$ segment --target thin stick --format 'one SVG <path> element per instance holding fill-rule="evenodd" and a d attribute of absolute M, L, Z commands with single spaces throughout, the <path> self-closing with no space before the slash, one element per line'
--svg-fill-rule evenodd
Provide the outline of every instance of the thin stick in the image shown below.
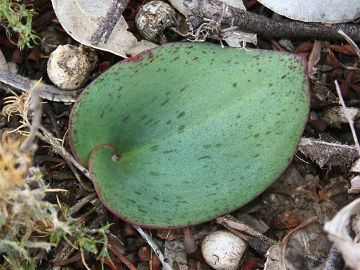
<path fill-rule="evenodd" d="M 81 90 L 71 91 L 64 91 L 52 85 L 42 84 L 41 90 L 39 92 L 39 96 L 44 99 L 52 101 L 61 102 L 68 102 L 70 103 L 75 102 L 76 99 Z M 32 87 L 37 81 L 28 79 L 27 77 L 19 76 L 21 75 L 13 74 L 8 72 L 0 71 L 0 82 L 13 88 L 19 91 L 25 92 L 29 91 Z"/>
<path fill-rule="evenodd" d="M 356 42 L 360 41 L 360 26 L 356 24 L 345 23 L 339 24 L 308 23 L 290 20 L 283 20 L 279 21 L 260 15 L 235 8 L 231 6 L 226 6 L 226 12 L 224 12 L 224 3 L 218 0 L 184 0 L 184 5 L 189 7 L 191 9 L 192 15 L 188 17 L 188 22 L 193 25 L 193 29 L 198 28 L 205 21 L 204 18 L 210 19 L 214 21 L 219 21 L 221 18 L 221 22 L 225 27 L 234 26 L 238 26 L 239 30 L 256 34 L 270 38 L 286 38 L 307 39 L 312 38 L 329 40 L 332 39 L 342 39 L 342 36 L 337 32 L 340 28 Z"/>
<path fill-rule="evenodd" d="M 164 270 L 173 270 L 172 266 L 169 264 L 168 260 L 163 254 L 156 244 L 139 226 L 135 225 L 133 227 L 137 230 L 142 237 L 147 241 L 148 245 L 152 248 L 154 252 L 158 257 L 162 264 Z"/>
<path fill-rule="evenodd" d="M 54 139 L 52 135 L 47 129 L 42 126 L 41 125 L 40 129 L 44 134 L 45 135 L 39 134 L 37 135 L 41 135 L 43 136 L 38 136 L 44 141 L 49 143 L 54 148 L 54 152 L 62 156 L 68 160 L 77 168 L 88 178 L 90 179 L 90 174 L 88 170 L 84 167 L 69 153 Z"/>
<path fill-rule="evenodd" d="M 52 138 L 46 135 L 44 135 L 39 132 L 38 131 L 35 135 L 43 141 L 51 145 L 54 152 L 55 153 L 63 157 L 67 163 L 68 163 L 69 167 L 73 172 L 81 187 L 85 190 L 89 192 L 93 192 L 93 190 L 86 185 L 86 184 L 82 182 L 81 178 L 72 170 L 75 168 L 71 167 L 74 166 L 79 170 L 89 179 L 90 179 L 90 175 L 88 170 L 81 165 L 81 164 L 77 162 L 75 158 L 70 154 L 57 142 Z M 42 126 L 41 129 L 45 129 Z"/>
<path fill-rule="evenodd" d="M 121 251 L 115 244 L 110 241 L 109 245 L 109 249 L 126 265 L 128 269 L 132 270 L 136 270 L 136 267 L 131 263 L 129 259 L 128 259 L 123 255 Z"/>
<path fill-rule="evenodd" d="M 128 5 L 130 1 L 131 0 L 113 0 L 110 7 L 109 8 L 106 15 L 102 18 L 98 27 L 91 37 L 91 41 L 90 39 L 91 44 L 96 45 L 100 42 L 106 43 L 116 24 L 120 18 L 125 9 Z"/>
<path fill-rule="evenodd" d="M 69 208 L 69 215 L 71 216 L 78 212 L 82 207 L 90 201 L 96 198 L 96 197 L 95 193 L 92 193 L 85 197 L 84 197 L 81 199 L 75 204 Z"/>
<path fill-rule="evenodd" d="M 31 95 L 30 100 L 30 104 L 29 109 L 33 112 L 31 125 L 30 127 L 29 134 L 25 140 L 21 145 L 20 147 L 20 151 L 24 152 L 28 152 L 33 151 L 36 149 L 36 145 L 34 143 L 36 136 L 36 134 L 41 124 L 41 117 L 42 113 L 41 100 L 39 96 L 39 89 L 41 84 L 41 80 L 39 80 L 32 88 L 30 91 Z"/>
<path fill-rule="evenodd" d="M 355 129 L 353 120 L 349 114 L 343 98 L 341 92 L 341 90 L 337 81 L 338 80 L 335 80 L 335 84 L 337 93 L 339 97 L 339 103 L 343 108 L 345 116 L 347 119 L 349 123 L 353 138 L 355 145 L 356 148 L 360 156 L 360 147 L 359 143 Z"/>
<path fill-rule="evenodd" d="M 341 34 L 352 47 L 360 59 L 360 50 L 356 43 L 344 32 L 341 29 L 337 32 L 340 34 Z"/>

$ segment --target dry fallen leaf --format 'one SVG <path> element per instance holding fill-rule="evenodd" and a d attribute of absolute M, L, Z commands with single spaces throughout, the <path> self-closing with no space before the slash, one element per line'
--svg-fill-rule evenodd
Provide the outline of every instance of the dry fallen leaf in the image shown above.
<path fill-rule="evenodd" d="M 360 208 L 360 198 L 355 200 L 351 203 L 346 206 L 337 213 L 333 219 L 325 224 L 324 228 L 329 234 L 328 236 L 331 241 L 333 241 L 336 246 L 341 252 L 345 261 L 346 265 L 353 269 L 360 270 L 360 246 L 359 242 L 360 234 L 360 220 L 359 216 Z"/>
<path fill-rule="evenodd" d="M 352 166 L 350 171 L 353 172 L 355 172 L 360 173 L 360 159 L 356 160 Z"/>
<path fill-rule="evenodd" d="M 101 1 L 93 0 L 76 0 L 72 1 L 52 0 L 52 4 L 55 12 L 61 24 L 68 34 L 77 41 L 85 45 L 102 50 L 108 51 L 123 57 L 156 47 L 157 45 L 151 42 L 144 40 L 138 41 L 134 35 L 127 30 L 128 26 L 125 20 L 121 15 L 121 17 L 115 26 L 107 42 L 99 42 L 95 47 L 90 41 L 92 35 L 97 29 L 102 17 L 105 16 L 113 0 L 105 0 Z"/>
<path fill-rule="evenodd" d="M 322 168 L 326 165 L 329 166 L 349 166 L 358 156 L 357 150 L 355 146 L 344 145 L 339 143 L 331 143 L 311 138 L 301 138 L 298 149 L 301 153 L 308 157 L 315 162 Z"/>
<path fill-rule="evenodd" d="M 301 0 L 303 1 L 295 0 L 280 1 L 278 0 L 257 0 L 268 8 L 279 14 L 290 18 L 296 20 L 307 22 L 337 23 L 344 22 L 348 22 L 354 20 L 360 16 L 360 2 L 357 0 L 349 0 L 345 1 L 341 0 Z"/>

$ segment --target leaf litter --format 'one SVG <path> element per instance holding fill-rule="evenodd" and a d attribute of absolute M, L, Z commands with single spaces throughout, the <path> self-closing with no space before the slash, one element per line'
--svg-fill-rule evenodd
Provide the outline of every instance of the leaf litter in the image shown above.
<path fill-rule="evenodd" d="M 244 218 L 244 214 L 249 215 L 256 220 L 267 225 L 267 229 L 261 233 L 274 240 L 281 241 L 287 232 L 299 225 L 302 220 L 317 215 L 318 219 L 311 225 L 302 228 L 291 236 L 287 248 L 290 255 L 283 257 L 281 252 L 273 257 L 282 261 L 290 269 L 321 269 L 321 265 L 333 261 L 332 254 L 338 259 L 339 252 L 329 253 L 332 244 L 326 240 L 322 225 L 333 217 L 335 222 L 330 233 L 337 236 L 330 238 L 335 240 L 338 249 L 342 252 L 347 264 L 351 266 L 357 255 L 348 251 L 357 249 L 357 202 L 344 210 L 338 219 L 335 215 L 340 208 L 356 197 L 359 191 L 358 162 L 358 157 L 343 110 L 338 106 L 335 88 L 333 81 L 338 80 L 346 102 L 349 107 L 358 108 L 359 73 L 356 64 L 356 49 L 344 42 L 323 41 L 321 50 L 314 46 L 312 42 L 289 39 L 290 43 L 279 42 L 277 46 L 260 36 L 257 47 L 279 49 L 300 53 L 307 58 L 313 50 L 311 64 L 312 116 L 316 116 L 317 126 L 323 125 L 321 129 L 317 128 L 313 121 L 308 124 L 299 146 L 299 151 L 286 173 L 276 182 L 256 201 L 233 213 L 235 217 L 242 216 L 241 221 L 247 220 L 249 227 L 254 228 L 254 224 Z M 56 140 L 47 138 L 47 142 L 58 148 L 55 152 L 47 151 L 40 147 L 34 158 L 42 166 L 40 170 L 53 191 L 68 186 L 68 191 L 57 191 L 61 205 L 74 205 L 83 198 L 84 203 L 74 215 L 80 217 L 89 210 L 89 218 L 85 215 L 85 225 L 100 228 L 105 220 L 113 223 L 115 219 L 104 209 L 96 208 L 97 213 L 92 208 L 99 203 L 87 200 L 93 196 L 80 187 L 74 176 L 66 163 L 53 163 L 62 158 L 63 152 L 62 144 L 67 148 L 66 141 Z M 63 137 L 66 130 L 69 106 L 49 101 L 73 102 L 78 94 L 74 92 L 71 97 L 66 97 L 58 88 L 59 92 L 55 96 L 39 94 L 48 100 L 56 120 L 51 123 L 48 118 L 51 113 L 46 107 L 42 123 L 49 130 L 56 129 Z M 11 76 L 4 89 L 11 87 L 25 91 L 29 89 L 37 79 L 33 70 L 35 66 L 39 67 L 44 60 L 40 60 L 39 64 L 29 67 L 23 62 L 15 60 L 22 65 L 19 71 L 22 77 Z M 138 236 L 122 234 L 126 225 L 116 220 L 116 229 L 126 240 L 124 251 L 134 265 L 148 267 L 149 263 L 140 263 L 136 256 L 137 251 L 147 243 Z M 195 232 L 201 234 L 200 238 L 196 238 L 196 242 L 199 246 L 202 239 L 211 231 L 223 229 L 221 225 L 213 223 L 195 226 Z M 244 265 L 251 265 L 254 257 L 258 266 L 264 266 L 266 259 L 257 253 L 255 244 L 248 252 Z M 196 256 L 190 255 L 182 262 L 190 269 L 206 268 L 203 261 Z M 175 234 L 164 231 L 160 238 L 158 229 L 149 231 L 160 249 L 164 250 L 165 238 Z M 16 129 L 19 125 L 19 116 L 13 115 L 3 123 L 1 127 Z M 60 263 L 76 266 L 82 258 L 76 250 L 70 261 L 60 260 Z M 89 250 L 83 253 L 85 261 L 91 267 L 97 262 Z M 259 8 L 260 4 L 253 1 L 245 1 L 245 5 L 253 12 L 262 12 Z M 115 62 L 108 56 L 97 50 L 101 64 L 107 61 L 109 66 Z M 7 60 L 11 59 L 11 48 L 6 45 L 2 47 Z M 50 198 L 59 212 L 56 197 L 52 192 L 46 195 L 45 199 Z M 11 92 L 1 92 L 1 98 L 11 96 Z M 313 247 L 321 241 L 322 250 Z M 120 48 L 120 52 L 126 56 L 130 53 Z M 323 115 L 329 115 L 335 119 L 329 121 Z M 96 77 L 100 73 L 97 68 L 92 76 Z M 182 239 L 182 234 L 179 230 L 176 237 Z M 115 264 L 125 265 L 116 258 Z M 46 86 L 53 87 L 45 78 Z M 322 88 L 314 91 L 313 85 Z M 105 240 L 99 234 L 95 238 Z M 359 121 L 355 117 L 355 128 Z M 35 188 L 31 186 L 31 191 L 39 191 Z M 21 71 L 26 66 L 27 73 Z M 38 75 L 45 71 L 38 70 Z M 105 261 L 111 267 L 111 262 Z M 28 55 L 25 50 L 23 56 Z M 298 245 L 305 242 L 304 246 Z M 116 237 L 121 237 L 118 233 Z"/>

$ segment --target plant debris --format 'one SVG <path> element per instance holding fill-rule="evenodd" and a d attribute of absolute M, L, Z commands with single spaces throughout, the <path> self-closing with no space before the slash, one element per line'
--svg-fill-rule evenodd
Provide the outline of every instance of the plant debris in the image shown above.
<path fill-rule="evenodd" d="M 154 12 L 159 18 L 153 26 L 161 32 L 156 42 L 169 46 L 172 41 L 191 47 L 188 62 L 180 63 L 175 52 L 172 56 L 176 72 L 162 64 L 157 67 L 164 74 L 155 82 L 166 89 L 160 96 L 152 82 L 156 75 L 156 70 L 145 76 L 144 72 L 159 59 L 137 67 L 151 52 L 136 55 L 159 45 L 143 38 L 134 20 L 149 0 L 78 0 L 74 1 L 52 0 L 5 0 L 0 3 L 0 155 L 0 269 L 18 270 L 39 269 L 68 269 L 155 270 L 164 269 L 205 270 L 211 268 L 201 253 L 201 244 L 208 235 L 223 230 L 239 237 L 247 244 L 237 268 L 246 270 L 265 269 L 288 269 L 329 270 L 358 267 L 358 254 L 360 174 L 359 118 L 360 93 L 359 48 L 360 26 L 355 1 L 289 1 L 270 4 L 271 0 L 191 0 L 185 1 L 171 0 L 165 3 L 180 12 L 175 24 L 167 24 L 167 16 Z M 212 123 L 200 138 L 214 138 L 234 129 L 233 137 L 239 139 L 247 130 L 234 131 L 237 123 L 245 116 L 253 120 L 252 128 L 256 130 L 263 126 L 272 109 L 279 106 L 264 106 L 262 102 L 272 100 L 270 85 L 285 84 L 286 78 L 278 78 L 263 84 L 265 78 L 269 80 L 284 66 L 284 75 L 288 76 L 293 68 L 291 64 L 268 64 L 267 72 L 252 59 L 241 60 L 234 69 L 237 55 L 256 53 L 260 48 L 274 54 L 289 55 L 304 62 L 303 79 L 308 81 L 311 103 L 307 123 L 299 125 L 303 133 L 295 155 L 286 157 L 283 168 L 290 164 L 284 173 L 261 194 L 229 215 L 221 216 L 198 225 L 182 228 L 145 229 L 118 218 L 103 206 L 91 182 L 91 171 L 71 154 L 69 120 L 73 104 L 84 89 L 64 91 L 54 85 L 47 71 L 50 54 L 60 45 L 91 50 L 83 59 L 94 64 L 82 83 L 84 88 L 97 84 L 96 80 L 113 81 L 106 76 L 114 65 L 128 56 L 127 65 L 133 65 L 133 93 L 142 92 L 134 100 L 124 93 L 129 84 L 126 76 L 116 76 L 107 97 L 94 95 L 107 108 L 102 119 L 96 106 L 90 106 L 85 114 L 90 118 L 80 142 L 86 144 L 101 126 L 108 126 L 109 132 L 104 143 L 110 138 L 126 138 L 124 145 L 137 141 L 152 154 L 149 162 L 163 165 L 163 169 L 137 174 L 136 183 L 143 177 L 154 179 L 150 186 L 146 183 L 143 196 L 126 203 L 131 206 L 152 197 L 158 199 L 167 187 L 159 181 L 160 175 L 169 181 L 186 174 L 200 175 L 190 185 L 202 177 L 208 180 L 201 187 L 189 189 L 195 201 L 190 203 L 185 216 L 195 209 L 209 181 L 222 172 L 221 184 L 230 174 L 248 163 L 259 148 L 258 165 L 269 150 L 255 131 L 248 133 L 259 146 L 248 149 L 247 155 L 238 155 L 241 151 L 234 139 L 227 156 L 215 156 L 223 151 L 205 144 L 200 148 L 209 152 L 198 162 L 206 162 L 211 173 L 204 177 L 202 166 L 198 171 L 190 156 L 198 147 L 174 140 L 166 150 L 160 146 L 170 138 L 162 128 L 172 128 L 181 135 L 189 130 L 188 120 L 198 108 Z M 218 108 L 207 100 L 213 86 L 220 101 L 228 94 L 229 89 L 248 88 L 253 102 L 244 101 L 240 107 L 230 105 L 245 97 L 235 91 L 230 103 Z M 269 168 L 258 168 L 236 184 L 227 184 L 226 200 L 237 187 L 247 182 L 257 184 L 257 179 L 265 179 L 281 155 L 276 155 Z M 218 126 L 213 116 L 248 105 L 249 110 L 238 118 L 229 117 Z M 221 53 L 235 46 L 233 58 L 227 59 L 205 49 L 197 53 L 195 42 L 202 42 L 203 47 L 217 45 Z M 286 111 L 287 120 L 270 122 L 268 129 L 284 133 L 280 126 L 294 122 L 295 112 Z M 173 165 L 166 162 L 172 156 L 188 161 L 188 169 L 172 173 Z M 179 219 L 178 205 L 155 210 L 152 219 L 167 211 L 172 221 Z M 119 155 L 110 156 L 109 162 L 125 162 L 132 149 L 121 146 Z M 234 70 L 238 79 L 245 74 L 254 78 L 249 82 L 244 78 L 236 84 L 222 75 Z M 177 192 L 167 192 L 169 201 L 180 200 L 176 196 L 185 187 L 184 183 L 173 189 Z M 122 185 L 117 190 L 125 190 L 119 198 L 124 198 L 139 190 Z M 200 82 L 209 83 L 204 92 L 188 90 Z M 139 105 L 132 114 L 117 114 L 135 102 Z M 131 169 L 138 173 L 149 165 L 137 161 Z M 174 98 L 177 85 L 187 86 L 178 98 Z M 154 135 L 150 145 L 143 144 L 141 137 Z M 212 63 L 202 63 L 206 54 L 219 61 Z M 164 153 L 161 161 L 152 157 L 159 151 L 172 151 Z M 197 216 L 211 208 L 212 203 L 205 203 Z M 228 170 L 219 167 L 220 160 L 226 160 Z M 191 101 L 182 102 L 181 96 L 191 94 Z M 195 67 L 192 72 L 182 77 L 188 66 Z M 187 138 L 192 141 L 202 133 L 198 132 Z M 277 149 L 283 149 L 287 144 L 283 139 Z M 287 91 L 280 91 L 278 100 L 287 95 Z M 162 117 L 170 117 L 171 122 L 163 124 Z M 113 119 L 106 124 L 103 118 L 112 115 Z M 209 79 L 199 76 L 200 71 L 209 75 Z M 132 126 L 144 122 L 147 128 Z M 233 161 L 245 157 L 239 166 Z M 164 69 L 174 77 L 169 81 Z M 118 94 L 116 88 L 121 84 L 123 88 Z M 156 99 L 145 102 L 151 94 Z M 216 188 L 213 193 L 218 194 L 222 189 Z M 102 93 L 103 89 L 97 88 L 96 93 Z M 168 106 L 169 112 L 160 111 Z M 216 65 L 218 71 L 210 73 Z"/>

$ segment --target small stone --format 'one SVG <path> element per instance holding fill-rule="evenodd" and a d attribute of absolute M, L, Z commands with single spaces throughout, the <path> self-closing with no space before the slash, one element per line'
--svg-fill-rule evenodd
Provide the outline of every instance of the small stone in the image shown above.
<path fill-rule="evenodd" d="M 247 244 L 243 240 L 237 236 L 227 231 L 217 231 L 210 234 L 203 240 L 202 247 L 202 253 L 205 260 L 212 268 L 220 270 L 234 270 L 238 268 L 239 264 L 245 253 L 247 248 Z"/>
<path fill-rule="evenodd" d="M 91 72 L 95 66 L 96 61 L 96 54 L 91 50 L 87 50 L 82 47 L 78 47 L 71 45 L 59 45 L 56 50 L 51 53 L 47 65 L 47 72 L 50 79 L 55 85 L 62 89 L 67 90 L 73 90 L 77 89 L 81 87 L 85 84 L 88 79 Z"/>

